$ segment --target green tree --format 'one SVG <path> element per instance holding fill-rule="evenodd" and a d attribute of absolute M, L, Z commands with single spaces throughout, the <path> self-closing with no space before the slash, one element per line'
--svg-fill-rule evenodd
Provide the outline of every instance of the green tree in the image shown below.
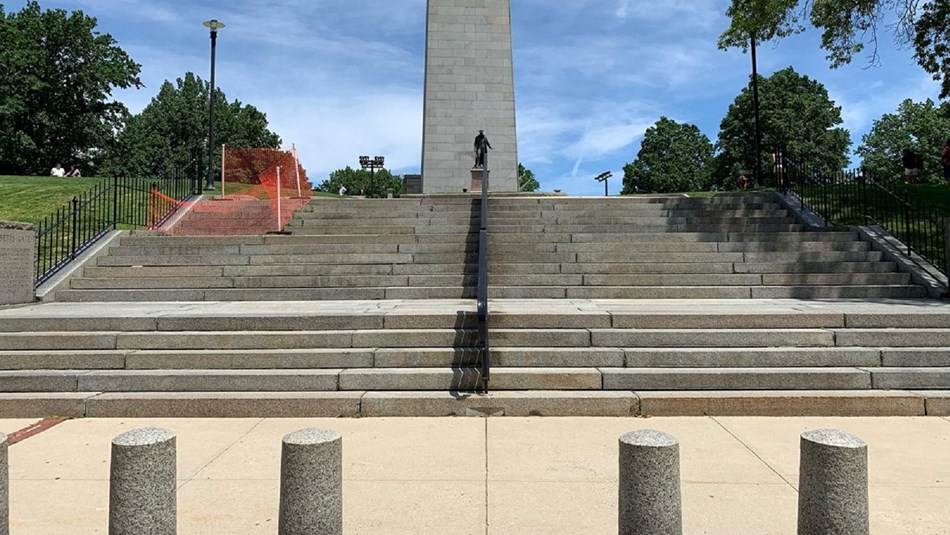
<path fill-rule="evenodd" d="M 519 163 L 518 166 L 519 192 L 537 192 L 540 188 L 540 184 L 536 179 L 534 173 Z"/>
<path fill-rule="evenodd" d="M 659 193 L 707 190 L 711 183 L 711 170 L 710 165 L 713 155 L 713 147 L 708 137 L 701 133 L 697 126 L 690 124 L 682 124 L 662 116 L 655 125 L 646 130 L 636 161 L 624 166 L 623 188 L 622 194 L 644 193 L 648 192 Z"/>
<path fill-rule="evenodd" d="M 120 48 L 109 34 L 96 32 L 97 20 L 78 11 L 70 13 L 60 9 L 42 11 L 37 1 L 30 0 L 20 12 L 5 14 L 0 3 L 0 126 L 0 174 L 47 174 L 54 163 L 77 164 L 87 173 L 94 171 L 102 150 L 108 148 L 127 115 L 126 107 L 112 98 L 113 88 L 142 87 L 139 78 L 140 67 Z"/>
<path fill-rule="evenodd" d="M 348 166 L 346 168 L 337 170 L 330 173 L 328 179 L 323 182 L 316 188 L 321 191 L 334 193 L 338 192 L 341 185 L 346 187 L 348 195 L 370 194 L 371 186 L 374 182 L 378 196 L 385 197 L 391 188 L 395 196 L 402 193 L 402 176 L 392 174 L 389 170 L 381 169 L 375 172 L 375 176 L 371 176 L 370 171 L 362 169 L 354 169 Z"/>
<path fill-rule="evenodd" d="M 916 103 L 908 99 L 901 103 L 895 113 L 883 115 L 880 119 L 876 120 L 870 132 L 863 137 L 862 144 L 856 152 L 862 159 L 862 165 L 868 172 L 870 176 L 880 179 L 899 179 L 903 177 L 901 158 L 903 149 L 909 149 L 924 157 L 924 167 L 920 172 L 919 179 L 923 182 L 942 183 L 942 167 L 940 161 L 941 152 L 945 142 L 950 138 L 950 102 L 937 106 L 932 100 Z"/>
<path fill-rule="evenodd" d="M 141 113 L 130 118 L 115 147 L 106 157 L 106 172 L 145 176 L 165 173 L 177 166 L 187 166 L 198 153 L 199 175 L 203 176 L 207 160 L 208 107 L 210 85 L 189 71 L 174 84 L 166 80 L 156 95 Z M 219 150 L 222 143 L 233 147 L 279 147 L 281 138 L 269 130 L 266 115 L 250 105 L 245 105 L 238 101 L 228 102 L 224 92 L 216 87 L 215 140 Z M 220 165 L 220 157 L 213 159 L 216 174 Z"/>
<path fill-rule="evenodd" d="M 727 11 L 732 25 L 720 36 L 719 48 L 739 47 L 745 49 L 752 34 L 760 41 L 779 39 L 805 30 L 807 22 L 822 31 L 821 47 L 828 52 L 828 59 L 833 69 L 850 63 L 855 55 L 870 49 L 870 63 L 875 64 L 879 61 L 877 50 L 880 27 L 891 27 L 898 44 L 913 46 L 918 64 L 936 80 L 941 81 L 942 99 L 950 96 L 950 4 L 944 0 L 733 0 Z M 890 17 L 896 17 L 896 24 L 889 24 Z"/>
<path fill-rule="evenodd" d="M 790 67 L 774 73 L 770 78 L 759 78 L 763 158 L 762 169 L 767 173 L 771 166 L 769 153 L 783 146 L 787 154 L 801 162 L 807 162 L 816 172 L 831 173 L 841 170 L 848 163 L 848 153 L 851 142 L 849 132 L 842 127 L 841 108 L 831 100 L 825 87 L 820 82 L 798 74 Z M 750 85 L 737 96 L 721 123 L 717 146 L 719 152 L 715 166 L 716 183 L 730 188 L 740 172 L 750 176 L 754 166 L 754 127 L 751 76 Z"/>

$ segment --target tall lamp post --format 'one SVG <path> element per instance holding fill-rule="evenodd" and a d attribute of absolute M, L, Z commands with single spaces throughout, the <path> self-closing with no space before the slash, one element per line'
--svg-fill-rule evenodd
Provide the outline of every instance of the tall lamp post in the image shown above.
<path fill-rule="evenodd" d="M 211 49 L 210 99 L 209 120 L 208 147 L 208 164 L 206 178 L 205 190 L 214 190 L 213 163 L 214 148 L 215 104 L 215 58 L 217 34 L 218 30 L 225 27 L 225 24 L 215 19 L 203 22 L 204 26 L 210 29 Z"/>
<path fill-rule="evenodd" d="M 750 36 L 751 47 L 752 69 L 753 106 L 754 112 L 754 142 L 755 160 L 753 172 L 753 180 L 757 187 L 763 186 L 761 172 L 761 142 L 762 136 L 760 118 L 760 109 L 758 85 L 757 60 L 756 51 L 756 38 L 754 32 Z"/>
<path fill-rule="evenodd" d="M 371 181 L 369 195 L 371 197 L 375 197 L 376 192 L 375 183 L 375 169 L 383 169 L 385 158 L 381 156 L 377 156 L 372 158 L 368 156 L 360 156 L 359 161 L 362 169 L 369 169 L 371 174 Z"/>
<path fill-rule="evenodd" d="M 609 196 L 608 183 L 608 179 L 612 177 L 612 173 L 608 171 L 601 174 L 596 177 L 595 176 L 595 180 L 599 182 L 603 182 L 605 187 L 605 197 Z"/>

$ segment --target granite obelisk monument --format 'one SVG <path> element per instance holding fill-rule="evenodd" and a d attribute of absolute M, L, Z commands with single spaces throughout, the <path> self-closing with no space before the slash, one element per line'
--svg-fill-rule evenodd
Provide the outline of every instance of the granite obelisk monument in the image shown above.
<path fill-rule="evenodd" d="M 491 191 L 518 191 L 517 150 L 514 95 L 512 47 L 509 0 L 428 0 L 422 168 L 424 193 L 457 193 L 471 187 L 471 170 L 475 163 L 473 141 L 482 129 L 491 142 L 490 165 Z"/>

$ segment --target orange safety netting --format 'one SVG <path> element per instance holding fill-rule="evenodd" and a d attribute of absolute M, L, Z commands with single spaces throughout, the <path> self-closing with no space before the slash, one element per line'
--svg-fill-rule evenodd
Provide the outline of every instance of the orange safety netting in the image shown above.
<path fill-rule="evenodd" d="M 224 147 L 222 155 L 222 195 L 189 203 L 182 203 L 182 217 L 173 219 L 160 229 L 174 235 L 260 235 L 268 232 L 281 231 L 297 210 L 308 203 L 312 195 L 312 188 L 305 170 L 300 164 L 295 148 L 288 150 L 265 148 L 238 148 Z"/>

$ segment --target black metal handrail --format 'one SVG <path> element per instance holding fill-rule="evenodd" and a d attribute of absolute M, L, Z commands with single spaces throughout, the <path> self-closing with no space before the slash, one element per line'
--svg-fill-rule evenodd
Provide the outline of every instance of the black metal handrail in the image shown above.
<path fill-rule="evenodd" d="M 483 163 L 483 174 L 481 188 L 478 267 L 477 310 L 479 338 L 479 348 L 481 364 L 481 379 L 483 390 L 487 393 L 490 376 L 490 346 L 488 325 L 489 321 L 488 290 L 488 209 L 489 171 L 487 150 L 485 151 Z"/>
<path fill-rule="evenodd" d="M 123 225 L 153 228 L 160 226 L 175 214 L 185 200 L 192 195 L 194 178 L 182 167 L 172 172 L 170 177 L 157 179 L 122 177 L 118 176 L 111 180 L 104 180 L 71 200 L 68 204 L 58 209 L 52 214 L 43 218 L 38 225 L 36 243 L 36 270 L 35 287 L 44 283 L 109 232 Z M 196 165 L 190 165 L 191 170 L 196 170 Z"/>
<path fill-rule="evenodd" d="M 47 280 L 114 227 L 112 215 L 112 187 L 106 182 L 101 182 L 89 190 L 73 198 L 70 203 L 58 209 L 52 214 L 43 218 L 37 226 L 36 251 L 36 274 L 35 285 L 38 286 Z"/>
<path fill-rule="evenodd" d="M 879 225 L 902 243 L 908 258 L 917 263 L 919 258 L 946 275 L 950 272 L 950 253 L 947 246 L 947 226 L 948 220 L 938 208 L 924 205 L 913 199 L 907 186 L 896 181 L 881 181 L 861 170 L 845 171 L 830 174 L 811 171 L 807 165 L 785 158 L 781 161 L 782 167 L 775 170 L 778 189 L 784 193 L 792 192 L 800 198 L 802 203 L 823 220 L 826 225 Z"/>

